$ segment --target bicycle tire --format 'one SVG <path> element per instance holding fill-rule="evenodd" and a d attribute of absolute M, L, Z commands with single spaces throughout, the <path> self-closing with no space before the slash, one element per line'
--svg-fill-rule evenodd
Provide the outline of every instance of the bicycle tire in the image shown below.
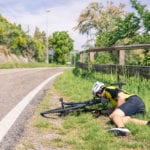
<path fill-rule="evenodd" d="M 55 114 L 53 113 L 57 114 L 61 114 L 59 115 L 63 114 L 62 115 L 67 113 L 72 112 L 75 110 L 83 108 L 87 105 L 85 104 L 77 104 L 79 105 L 72 106 L 68 106 L 64 108 L 61 107 L 49 110 L 39 113 L 42 115 L 40 116 L 45 116 L 47 114 Z"/>

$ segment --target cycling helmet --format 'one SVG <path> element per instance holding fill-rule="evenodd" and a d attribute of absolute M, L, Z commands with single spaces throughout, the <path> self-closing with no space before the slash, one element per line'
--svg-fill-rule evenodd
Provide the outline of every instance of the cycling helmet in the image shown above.
<path fill-rule="evenodd" d="M 92 90 L 93 95 L 96 96 L 97 96 L 98 93 L 102 93 L 102 92 L 105 87 L 104 83 L 97 81 L 98 82 L 94 83 Z"/>

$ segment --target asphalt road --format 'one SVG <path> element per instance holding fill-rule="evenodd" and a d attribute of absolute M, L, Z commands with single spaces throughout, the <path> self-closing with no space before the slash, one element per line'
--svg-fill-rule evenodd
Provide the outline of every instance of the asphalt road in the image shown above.
<path fill-rule="evenodd" d="M 12 150 L 14 145 L 16 141 L 19 137 L 24 128 L 26 121 L 33 113 L 34 109 L 39 102 L 41 101 L 43 96 L 55 77 L 65 70 L 67 68 L 63 68 L 59 67 L 60 68 L 46 68 L 24 69 L 0 69 L 0 136 L 1 136 L 6 133 L 3 133 L 5 129 L 9 129 L 7 133 L 4 137 L 0 137 L 0 146 L 0 150 Z M 15 114 L 14 111 L 19 114 L 19 115 L 12 125 L 10 125 L 14 118 L 15 118 Z M 25 108 L 20 110 L 25 101 L 25 104 L 28 100 L 29 101 L 29 105 L 28 103 Z M 17 107 L 16 106 L 22 102 L 21 106 Z M 15 107 L 17 108 L 15 109 L 17 110 L 12 111 Z M 12 127 L 7 127 L 7 125 L 9 125 Z M 8 113 L 10 113 L 11 117 L 10 117 Z M 7 115 L 9 116 L 7 119 Z M 40 86 L 42 87 L 37 87 Z M 14 117 L 13 115 L 14 112 Z"/>

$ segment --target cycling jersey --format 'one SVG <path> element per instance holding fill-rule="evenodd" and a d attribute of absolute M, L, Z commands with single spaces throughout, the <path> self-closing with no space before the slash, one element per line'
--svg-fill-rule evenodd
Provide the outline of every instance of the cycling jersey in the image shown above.
<path fill-rule="evenodd" d="M 111 87 L 106 87 L 105 90 L 105 98 L 109 99 L 111 104 L 112 104 L 113 107 L 116 107 L 117 105 L 117 97 L 119 92 L 123 92 L 125 95 L 125 99 L 127 99 L 131 96 L 133 96 L 124 91 L 120 89 L 113 86 L 109 86 Z"/>

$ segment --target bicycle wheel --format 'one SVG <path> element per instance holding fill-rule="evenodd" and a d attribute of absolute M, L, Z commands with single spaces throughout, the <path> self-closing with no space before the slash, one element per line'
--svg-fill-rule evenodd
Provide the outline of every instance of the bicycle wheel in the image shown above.
<path fill-rule="evenodd" d="M 72 112 L 78 109 L 84 108 L 86 105 L 87 104 L 77 104 L 73 106 L 68 106 L 63 108 L 61 107 L 54 109 L 48 110 L 40 113 L 42 117 L 43 115 L 45 118 L 47 114 L 58 114 L 59 116 L 63 116 L 69 113 L 70 112 Z"/>

